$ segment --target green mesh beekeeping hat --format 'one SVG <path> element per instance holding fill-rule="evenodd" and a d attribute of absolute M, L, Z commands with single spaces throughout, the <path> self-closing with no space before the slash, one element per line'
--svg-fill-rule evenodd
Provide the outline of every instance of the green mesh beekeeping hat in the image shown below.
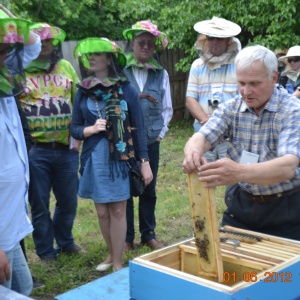
<path fill-rule="evenodd" d="M 61 45 L 64 41 L 66 37 L 66 35 L 65 31 L 58 27 L 52 26 L 46 23 L 36 23 L 31 26 L 30 25 L 30 29 L 40 36 L 41 40 L 52 39 L 53 41 L 53 46 L 57 46 L 60 42 Z"/>
<path fill-rule="evenodd" d="M 31 23 L 31 22 L 27 21 L 27 20 L 15 18 L 10 18 L 1 8 L 0 10 L 0 43 L 11 44 L 23 44 L 27 41 L 30 29 L 29 27 Z"/>
<path fill-rule="evenodd" d="M 81 61 L 85 68 L 90 69 L 90 66 L 87 54 L 100 52 L 105 53 L 111 53 L 114 55 L 116 63 L 120 68 L 124 68 L 126 64 L 126 57 L 124 51 L 114 42 L 106 38 L 86 38 L 77 44 L 74 50 L 74 57 L 79 61 Z"/>

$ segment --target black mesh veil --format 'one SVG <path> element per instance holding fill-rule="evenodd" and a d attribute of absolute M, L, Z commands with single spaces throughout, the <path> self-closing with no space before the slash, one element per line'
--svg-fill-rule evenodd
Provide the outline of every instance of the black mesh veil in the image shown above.
<path fill-rule="evenodd" d="M 23 65 L 23 57 L 24 53 L 23 48 L 23 44 L 15 44 L 11 49 L 6 55 L 6 58 L 3 65 L 0 69 L 0 98 L 11 96 L 16 96 L 23 92 L 26 85 L 26 80 Z"/>
<path fill-rule="evenodd" d="M 153 58 L 160 64 L 161 64 L 161 56 L 164 50 L 163 51 L 162 47 L 158 47 L 156 44 L 155 49 L 155 50 L 153 54 Z M 131 52 L 132 52 L 131 45 L 132 41 L 126 41 L 125 45 L 124 46 L 124 52 L 127 54 Z"/>
<path fill-rule="evenodd" d="M 115 55 L 114 57 L 113 53 L 106 53 L 106 55 L 110 58 L 111 62 L 109 66 L 109 78 L 115 78 L 113 79 L 124 77 L 124 75 L 122 75 L 122 69 L 116 62 Z M 89 77 L 93 75 L 93 72 L 88 68 L 86 63 L 83 63 L 89 60 L 88 59 L 88 58 L 91 53 L 86 53 L 88 54 L 83 54 L 78 60 L 80 70 L 81 78 L 84 79 Z"/>

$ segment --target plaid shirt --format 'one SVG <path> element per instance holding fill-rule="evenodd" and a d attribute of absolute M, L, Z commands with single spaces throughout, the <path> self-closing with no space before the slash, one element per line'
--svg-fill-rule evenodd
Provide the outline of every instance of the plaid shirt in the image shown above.
<path fill-rule="evenodd" d="M 227 153 L 230 158 L 234 161 L 239 162 L 243 150 L 260 155 L 258 162 L 264 162 L 288 154 L 293 154 L 300 158 L 300 100 L 290 95 L 283 88 L 274 87 L 272 96 L 262 111 L 257 116 L 253 109 L 249 108 L 242 99 L 240 94 L 226 103 L 220 105 L 208 122 L 202 127 L 200 131 L 210 143 L 214 147 L 227 137 L 229 141 Z M 252 184 L 244 182 L 239 183 L 241 188 L 255 195 L 266 195 L 283 192 L 294 188 L 300 185 L 300 168 L 298 167 L 293 178 L 287 181 L 272 185 Z"/>

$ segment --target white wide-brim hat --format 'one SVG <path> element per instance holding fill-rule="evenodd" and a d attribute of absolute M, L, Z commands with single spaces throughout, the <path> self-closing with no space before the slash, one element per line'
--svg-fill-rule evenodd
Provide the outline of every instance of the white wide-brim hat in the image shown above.
<path fill-rule="evenodd" d="M 214 17 L 210 20 L 208 20 L 197 22 L 194 26 L 195 31 L 196 31 L 207 36 L 210 36 L 220 38 L 224 38 L 233 37 L 237 35 L 241 32 L 241 27 L 238 25 L 232 22 L 222 18 Z"/>
<path fill-rule="evenodd" d="M 287 63 L 288 56 L 289 57 L 300 57 L 300 46 L 294 46 L 290 48 L 289 49 L 286 55 L 285 56 L 281 56 L 278 60 L 279 61 L 283 61 L 281 62 Z"/>

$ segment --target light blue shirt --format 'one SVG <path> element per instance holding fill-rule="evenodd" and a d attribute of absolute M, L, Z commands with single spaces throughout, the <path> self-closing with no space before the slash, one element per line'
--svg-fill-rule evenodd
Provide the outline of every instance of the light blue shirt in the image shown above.
<path fill-rule="evenodd" d="M 29 167 L 26 146 L 21 122 L 14 97 L 0 98 L 0 249 L 6 252 L 14 248 L 16 244 L 33 230 L 32 226 L 27 214 L 29 179 Z M 41 48 L 41 43 L 39 37 L 36 43 L 28 46 L 24 46 L 23 66 L 27 65 L 38 56 Z"/>
<path fill-rule="evenodd" d="M 216 109 L 209 105 L 209 101 L 213 102 L 213 91 L 215 85 L 219 86 L 221 96 L 222 97 L 218 98 L 219 103 L 224 103 L 238 95 L 238 87 L 236 81 L 236 70 L 234 62 L 230 63 L 223 64 L 213 69 L 207 66 L 207 64 L 202 61 L 203 60 L 199 58 L 194 61 L 191 67 L 187 88 L 186 97 L 191 97 L 197 100 L 209 118 Z M 194 126 L 195 132 L 198 132 L 202 125 L 198 120 L 195 120 Z"/>

